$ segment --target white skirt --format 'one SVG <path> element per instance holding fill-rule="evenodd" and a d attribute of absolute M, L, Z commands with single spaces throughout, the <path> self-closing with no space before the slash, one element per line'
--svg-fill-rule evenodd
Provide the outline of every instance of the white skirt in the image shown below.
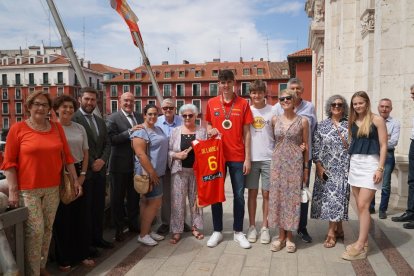
<path fill-rule="evenodd" d="M 373 178 L 375 173 L 378 168 L 379 160 L 379 155 L 356 154 L 352 154 L 350 160 L 350 165 L 348 179 L 348 183 L 352 186 L 370 189 L 376 190 L 380 190 L 382 186 L 382 180 L 379 184 L 374 184 Z"/>

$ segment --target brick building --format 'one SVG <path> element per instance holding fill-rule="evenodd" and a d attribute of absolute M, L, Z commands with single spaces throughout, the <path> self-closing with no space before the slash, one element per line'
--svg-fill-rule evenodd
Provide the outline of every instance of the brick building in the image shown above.
<path fill-rule="evenodd" d="M 309 48 L 304 49 L 288 55 L 287 59 L 288 59 L 290 73 L 291 77 L 296 77 L 303 81 L 304 91 L 302 98 L 309 101 L 312 101 L 312 50 Z"/>

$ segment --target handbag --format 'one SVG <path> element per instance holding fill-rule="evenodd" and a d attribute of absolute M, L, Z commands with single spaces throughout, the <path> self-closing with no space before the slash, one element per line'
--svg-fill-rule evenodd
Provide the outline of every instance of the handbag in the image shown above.
<path fill-rule="evenodd" d="M 76 194 L 76 190 L 74 184 L 74 180 L 66 170 L 65 168 L 66 166 L 66 160 L 64 151 L 62 148 L 61 154 L 62 162 L 63 164 L 61 172 L 61 183 L 59 187 L 59 193 L 61 202 L 66 205 L 72 202 L 76 199 L 77 195 Z M 63 140 L 61 136 L 61 133 L 55 122 L 55 125 L 58 131 L 60 139 L 61 139 L 63 144 Z"/>
<path fill-rule="evenodd" d="M 152 190 L 152 186 L 150 182 L 150 178 L 149 176 L 143 167 L 142 168 L 142 173 L 141 175 L 137 174 L 134 174 L 134 188 L 138 194 L 145 194 L 151 191 Z M 149 152 L 149 148 L 150 140 L 146 144 L 146 152 L 145 150 L 146 155 L 150 158 Z M 145 128 L 144 129 L 147 133 L 148 139 L 150 139 L 148 133 Z"/>

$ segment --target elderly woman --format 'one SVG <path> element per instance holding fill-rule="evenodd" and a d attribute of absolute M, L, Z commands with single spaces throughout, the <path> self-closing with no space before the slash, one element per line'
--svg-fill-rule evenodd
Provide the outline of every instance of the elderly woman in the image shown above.
<path fill-rule="evenodd" d="M 61 125 L 57 123 L 50 123 L 47 117 L 51 107 L 51 100 L 49 94 L 43 91 L 35 91 L 27 97 L 25 105 L 26 109 L 29 113 L 29 119 L 13 124 L 8 135 L 7 140 L 4 161 L 2 167 L 5 172 L 9 187 L 9 203 L 11 207 L 26 206 L 29 212 L 28 218 L 25 224 L 25 261 L 26 275 L 49 275 L 45 269 L 51 237 L 53 224 L 59 201 L 59 186 L 61 182 L 61 174 L 64 154 L 66 166 L 74 181 L 77 194 L 81 196 L 82 190 L 77 179 L 73 158 Z"/>
<path fill-rule="evenodd" d="M 60 202 L 56 215 L 53 231 L 54 235 L 56 259 L 60 270 L 65 271 L 69 271 L 72 267 L 80 262 L 86 266 L 94 266 L 95 262 L 88 258 L 89 254 L 89 247 L 88 238 L 85 232 L 86 223 L 85 210 L 86 206 L 85 197 L 83 196 L 78 198 L 74 201 L 66 205 Z M 72 121 L 73 114 L 78 108 L 78 103 L 73 97 L 66 95 L 62 95 L 55 99 L 53 103 L 53 108 L 58 115 L 59 121 L 62 126 L 72 154 L 75 162 L 74 164 L 78 178 L 79 184 L 83 186 L 88 165 L 88 143 L 86 131 L 82 125 Z"/>
<path fill-rule="evenodd" d="M 196 139 L 206 139 L 206 129 L 196 126 L 195 121 L 198 114 L 198 110 L 196 106 L 192 104 L 186 104 L 180 108 L 179 113 L 183 119 L 183 124 L 173 130 L 169 141 L 169 165 L 171 168 L 172 179 L 171 196 L 171 216 L 170 229 L 172 233 L 171 243 L 176 244 L 180 239 L 184 228 L 186 201 L 186 195 L 188 198 L 190 207 L 192 227 L 192 235 L 198 239 L 202 239 L 205 237 L 199 231 L 203 226 L 202 211 L 196 207 L 196 198 L 197 192 L 196 181 L 193 169 L 195 155 L 191 148 L 191 143 Z"/>
<path fill-rule="evenodd" d="M 359 233 L 358 240 L 354 243 L 348 246 L 342 255 L 342 259 L 349 260 L 366 259 L 368 247 L 367 245 L 369 228 L 371 219 L 369 211 L 370 204 L 375 195 L 376 190 L 381 189 L 385 161 L 387 153 L 387 131 L 385 122 L 382 117 L 372 113 L 371 108 L 370 100 L 366 92 L 361 91 L 354 93 L 351 100 L 348 130 L 351 138 L 351 144 L 349 148 L 350 162 L 348 181 L 352 188 L 352 192 L 355 198 L 358 210 L 359 226 Z"/>
<path fill-rule="evenodd" d="M 131 135 L 133 148 L 136 156 L 135 161 L 135 174 L 142 175 L 144 170 L 150 176 L 150 191 L 141 197 L 140 204 L 141 231 L 137 241 L 149 246 L 154 246 L 158 244 L 157 241 L 163 240 L 164 236 L 159 235 L 151 230 L 151 224 L 156 215 L 158 210 L 161 206 L 162 201 L 163 189 L 162 177 L 165 173 L 167 165 L 168 147 L 168 139 L 160 127 L 156 126 L 159 110 L 154 104 L 149 104 L 144 107 L 143 113 L 144 117 L 143 129 L 134 131 Z"/>
<path fill-rule="evenodd" d="M 342 226 L 342 220 L 348 220 L 348 210 L 350 191 L 348 180 L 349 157 L 348 150 L 348 124 L 347 120 L 348 112 L 348 108 L 346 100 L 341 95 L 333 95 L 327 101 L 325 107 L 325 111 L 328 118 L 319 123 L 314 135 L 313 146 L 313 160 L 316 165 L 316 175 L 313 192 L 311 211 L 311 218 L 325 220 L 329 221 L 328 232 L 323 247 L 330 248 L 335 247 L 337 238 L 344 239 L 344 234 Z"/>
<path fill-rule="evenodd" d="M 292 90 L 283 90 L 279 95 L 279 101 L 284 112 L 283 114 L 272 118 L 272 124 L 274 129 L 275 141 L 275 147 L 272 154 L 269 196 L 269 215 L 268 219 L 270 227 L 279 227 L 279 235 L 271 244 L 271 251 L 279 251 L 286 246 L 287 252 L 293 254 L 296 250 L 296 246 L 293 242 L 293 236 L 292 232 L 298 229 L 300 217 L 301 189 L 303 183 L 307 183 L 308 173 L 309 168 L 308 163 L 309 156 L 308 151 L 308 137 L 309 125 L 308 120 L 304 117 L 297 115 L 294 110 L 295 104 L 297 97 L 296 92 Z M 304 144 L 304 151 L 300 146 Z"/>

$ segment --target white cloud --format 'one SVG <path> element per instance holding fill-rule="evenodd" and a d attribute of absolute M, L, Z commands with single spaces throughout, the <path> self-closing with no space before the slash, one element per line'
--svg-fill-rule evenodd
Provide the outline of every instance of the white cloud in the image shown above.
<path fill-rule="evenodd" d="M 304 4 L 303 2 L 295 1 L 289 2 L 291 1 L 287 2 L 284 2 L 279 4 L 272 7 L 265 12 L 268 14 L 282 14 L 286 13 L 291 14 L 298 14 L 304 10 Z"/>

